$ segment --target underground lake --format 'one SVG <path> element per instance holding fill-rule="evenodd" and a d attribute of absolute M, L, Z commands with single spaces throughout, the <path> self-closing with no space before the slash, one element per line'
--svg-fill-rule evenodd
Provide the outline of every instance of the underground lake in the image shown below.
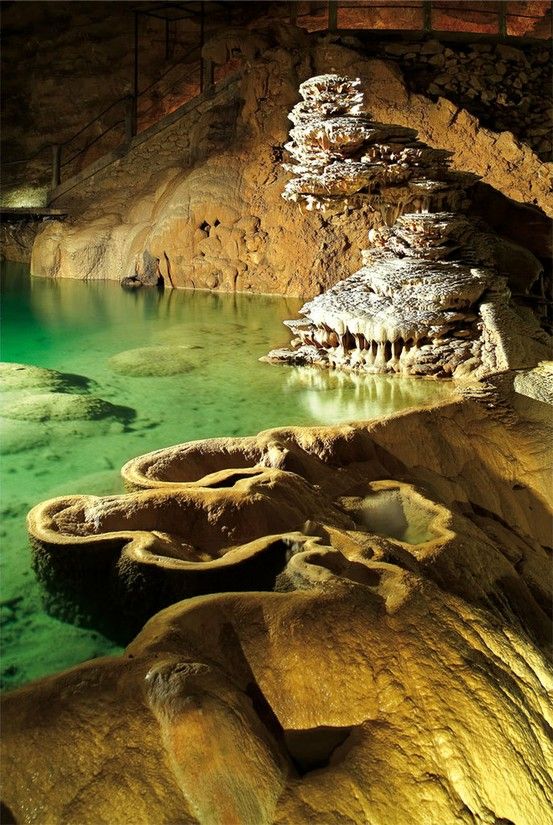
<path fill-rule="evenodd" d="M 97 632 L 65 623 L 46 614 L 32 567 L 25 522 L 27 511 L 40 501 L 60 495 L 83 493 L 102 495 L 123 491 L 119 470 L 128 459 L 168 445 L 201 438 L 254 434 L 266 428 L 289 425 L 329 424 L 374 418 L 417 404 L 443 399 L 452 392 L 452 384 L 379 375 L 357 375 L 271 365 L 257 360 L 288 337 L 281 320 L 295 316 L 301 304 L 297 299 L 263 295 L 210 293 L 206 291 L 123 290 L 117 283 L 31 278 L 26 266 L 4 263 L 2 270 L 2 315 L 1 362 L 40 369 L 2 368 L 1 475 L 2 686 L 8 689 L 94 657 L 119 652 L 121 648 Z"/>

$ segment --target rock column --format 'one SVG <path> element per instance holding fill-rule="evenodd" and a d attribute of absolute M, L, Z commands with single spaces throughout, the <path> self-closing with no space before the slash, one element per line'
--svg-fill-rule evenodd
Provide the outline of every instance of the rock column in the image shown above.
<path fill-rule="evenodd" d="M 324 212 L 353 209 L 365 203 L 381 215 L 382 229 L 369 231 L 370 248 L 362 252 L 362 268 L 301 308 L 304 320 L 285 322 L 294 334 L 291 349 L 273 350 L 267 357 L 271 361 L 338 367 L 367 372 L 443 377 L 474 377 L 514 367 L 532 365 L 538 359 L 548 357 L 547 336 L 512 304 L 505 279 L 496 272 L 493 260 L 494 240 L 486 228 L 463 215 L 469 202 L 468 189 L 478 177 L 449 169 L 449 152 L 431 148 L 417 139 L 415 130 L 376 122 L 364 111 L 360 80 L 325 74 L 311 79 L 300 85 L 301 102 L 296 105 L 289 116 L 294 124 L 286 147 L 294 162 L 284 166 L 296 176 L 287 183 L 282 197 Z"/>

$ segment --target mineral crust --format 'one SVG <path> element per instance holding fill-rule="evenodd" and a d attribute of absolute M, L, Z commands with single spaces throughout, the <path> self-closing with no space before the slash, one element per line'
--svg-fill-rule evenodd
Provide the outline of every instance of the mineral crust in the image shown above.
<path fill-rule="evenodd" d="M 323 212 L 350 209 L 363 204 L 380 213 L 385 226 L 368 233 L 370 248 L 362 251 L 362 268 L 304 305 L 300 311 L 306 320 L 286 322 L 294 334 L 292 349 L 273 350 L 266 358 L 271 361 L 347 368 L 372 373 L 395 373 L 437 377 L 476 378 L 505 369 L 530 367 L 550 353 L 548 337 L 530 317 L 512 303 L 506 280 L 495 265 L 497 240 L 483 223 L 467 218 L 468 190 L 477 177 L 449 170 L 449 152 L 432 148 L 417 140 L 416 132 L 406 127 L 377 123 L 364 110 L 360 80 L 330 74 L 312 78 L 299 86 L 302 99 L 289 114 L 294 126 L 286 148 L 294 162 L 284 167 L 295 175 L 286 185 L 283 198 Z"/>

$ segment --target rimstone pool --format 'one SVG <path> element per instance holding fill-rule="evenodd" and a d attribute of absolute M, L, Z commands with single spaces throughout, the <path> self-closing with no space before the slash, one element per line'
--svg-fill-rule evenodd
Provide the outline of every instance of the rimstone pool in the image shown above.
<path fill-rule="evenodd" d="M 263 429 L 287 425 L 332 424 L 345 421 L 369 419 L 450 395 L 452 384 L 375 375 L 362 376 L 270 365 L 257 359 L 288 339 L 282 320 L 296 315 L 301 301 L 263 295 L 158 290 L 123 291 L 117 283 L 31 279 L 26 267 L 8 263 L 2 267 L 1 361 L 40 369 L 4 367 L 2 375 L 1 462 L 1 506 L 2 686 L 10 688 L 94 657 L 118 652 L 121 648 L 95 631 L 74 626 L 48 616 L 43 610 L 40 591 L 32 569 L 25 524 L 26 513 L 33 505 L 47 498 L 73 493 L 108 494 L 122 491 L 119 469 L 130 458 L 168 445 L 200 438 L 254 434 Z"/>

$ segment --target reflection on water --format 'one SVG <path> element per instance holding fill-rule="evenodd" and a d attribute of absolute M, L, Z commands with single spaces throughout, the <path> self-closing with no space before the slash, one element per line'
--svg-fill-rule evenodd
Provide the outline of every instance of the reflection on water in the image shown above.
<path fill-rule="evenodd" d="M 293 391 L 298 393 L 298 398 L 304 410 L 309 412 L 314 420 L 326 423 L 334 423 L 341 421 L 367 420 L 386 415 L 410 406 L 421 405 L 447 397 L 451 392 L 451 385 L 418 379 L 384 375 L 368 375 L 356 373 L 314 369 L 307 367 L 293 367 L 288 369 L 287 386 Z"/>
<path fill-rule="evenodd" d="M 126 423 L 108 420 L 68 422 L 7 421 L 12 451 L 4 456 L 0 466 L 2 566 L 3 677 L 6 684 L 14 685 L 88 658 L 117 650 L 107 640 L 90 631 L 72 627 L 44 614 L 31 568 L 24 523 L 27 510 L 40 500 L 58 495 L 76 493 L 107 494 L 122 490 L 118 468 L 133 456 L 187 440 L 226 435 L 248 435 L 275 426 L 336 423 L 348 420 L 373 418 L 415 404 L 445 397 L 452 391 L 450 385 L 382 376 L 360 376 L 268 365 L 257 360 L 271 349 L 286 344 L 288 334 L 281 321 L 296 315 L 301 302 L 272 296 L 228 295 L 206 292 L 142 290 L 127 292 L 114 283 L 30 279 L 24 266 L 10 265 L 2 269 L 1 359 L 87 377 L 90 395 L 109 403 L 134 410 L 134 417 Z M 177 374 L 144 377 L 114 371 L 109 360 L 125 351 L 148 348 L 185 347 L 186 371 Z"/>

